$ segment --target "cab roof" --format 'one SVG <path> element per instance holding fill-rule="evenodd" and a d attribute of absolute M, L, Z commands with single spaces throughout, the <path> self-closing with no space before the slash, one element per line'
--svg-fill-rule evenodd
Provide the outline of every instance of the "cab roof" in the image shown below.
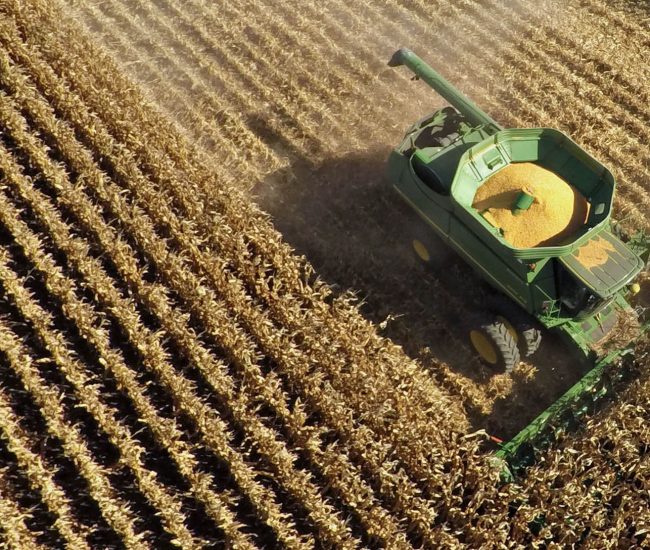
<path fill-rule="evenodd" d="M 565 267 L 579 280 L 600 297 L 606 298 L 630 282 L 643 268 L 643 261 L 635 253 L 613 234 L 607 230 L 603 230 L 586 242 L 572 253 L 559 258 Z"/>

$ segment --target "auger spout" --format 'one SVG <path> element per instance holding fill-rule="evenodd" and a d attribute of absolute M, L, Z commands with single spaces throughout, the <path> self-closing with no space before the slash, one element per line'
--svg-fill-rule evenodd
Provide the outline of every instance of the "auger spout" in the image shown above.
<path fill-rule="evenodd" d="M 401 65 L 405 65 L 416 75 L 436 91 L 465 117 L 469 124 L 476 126 L 485 124 L 492 125 L 498 129 L 502 129 L 492 118 L 478 107 L 418 56 L 414 52 L 407 48 L 401 48 L 393 54 L 388 64 L 389 66 L 394 67 Z"/>

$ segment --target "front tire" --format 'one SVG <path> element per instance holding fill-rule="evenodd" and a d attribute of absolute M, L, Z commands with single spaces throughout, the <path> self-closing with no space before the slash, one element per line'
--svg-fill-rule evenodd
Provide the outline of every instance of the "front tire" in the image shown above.
<path fill-rule="evenodd" d="M 516 340 L 512 333 L 508 328 L 506 324 L 498 320 L 491 321 L 477 320 L 469 330 L 469 338 L 471 346 L 479 356 L 482 362 L 495 371 L 509 373 L 520 363 L 520 354 Z"/>
<path fill-rule="evenodd" d="M 531 316 L 505 296 L 497 295 L 490 300 L 489 307 L 491 312 L 504 322 L 508 327 L 516 331 L 516 339 L 520 352 L 523 357 L 530 357 L 538 350 L 541 345 L 542 335 L 541 329 Z"/>

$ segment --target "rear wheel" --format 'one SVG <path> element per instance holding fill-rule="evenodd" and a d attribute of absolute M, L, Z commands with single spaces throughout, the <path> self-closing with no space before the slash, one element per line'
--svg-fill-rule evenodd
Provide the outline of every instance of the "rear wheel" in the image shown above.
<path fill-rule="evenodd" d="M 515 336 L 505 323 L 497 319 L 492 321 L 482 320 L 476 320 L 473 324 L 469 331 L 469 339 L 473 348 L 484 363 L 495 370 L 510 373 L 520 361 L 520 355 Z"/>
<path fill-rule="evenodd" d="M 440 245 L 436 246 L 435 237 L 432 233 L 434 229 L 430 229 L 422 225 L 413 231 L 411 239 L 411 248 L 417 259 L 421 263 L 430 267 L 436 263 L 437 258 L 434 254 L 439 254 Z"/>
<path fill-rule="evenodd" d="M 425 242 L 424 242 L 418 238 L 414 238 L 412 241 L 412 247 L 414 252 L 418 258 L 422 263 L 429 264 L 431 261 L 431 254 Z"/>

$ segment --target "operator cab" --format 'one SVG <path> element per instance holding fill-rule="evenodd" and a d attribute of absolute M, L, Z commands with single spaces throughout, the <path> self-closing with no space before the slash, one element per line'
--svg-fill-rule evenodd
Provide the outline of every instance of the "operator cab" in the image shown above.
<path fill-rule="evenodd" d="M 612 301 L 612 297 L 623 287 L 631 282 L 643 267 L 643 261 L 610 231 L 602 231 L 577 249 L 571 254 L 560 257 L 556 265 L 556 276 L 560 301 L 564 310 L 569 316 L 580 319 L 594 314 L 602 310 Z"/>
<path fill-rule="evenodd" d="M 607 298 L 629 283 L 643 268 L 643 260 L 610 231 L 602 231 L 583 244 L 572 253 L 559 257 L 559 262 L 580 282 L 594 293 L 598 297 Z"/>
<path fill-rule="evenodd" d="M 606 307 L 612 298 L 602 298 L 596 294 L 582 282 L 577 279 L 562 263 L 558 262 L 556 265 L 558 290 L 562 310 L 565 315 L 576 319 L 580 319 L 594 314 Z"/>

